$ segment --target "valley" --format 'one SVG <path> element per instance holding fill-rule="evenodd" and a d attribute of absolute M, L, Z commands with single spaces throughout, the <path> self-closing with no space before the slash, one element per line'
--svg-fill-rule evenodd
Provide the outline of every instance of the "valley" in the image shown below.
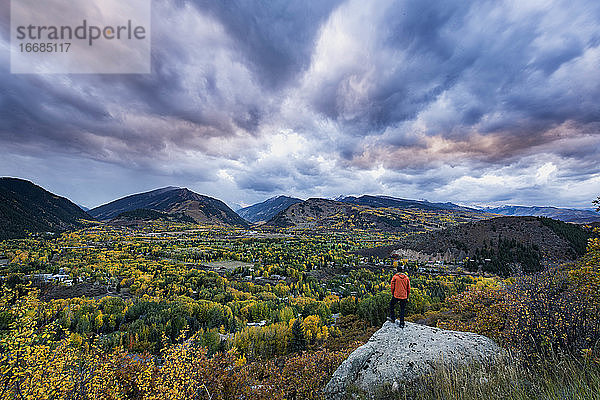
<path fill-rule="evenodd" d="M 94 368 L 117 363 L 133 373 L 120 390 L 158 390 L 150 380 L 141 382 L 143 369 L 170 374 L 185 370 L 188 360 L 178 353 L 188 344 L 201 372 L 235 370 L 244 377 L 242 387 L 263 385 L 266 398 L 285 398 L 298 391 L 297 377 L 311 381 L 314 387 L 323 388 L 337 366 L 380 327 L 386 319 L 389 296 L 389 283 L 397 265 L 403 265 L 412 282 L 406 320 L 435 327 L 481 333 L 507 346 L 521 345 L 512 337 L 518 333 L 507 318 L 510 307 L 525 307 L 505 291 L 513 283 L 552 272 L 568 271 L 569 277 L 597 269 L 598 235 L 590 226 L 566 223 L 543 217 L 507 217 L 446 203 L 433 203 L 378 196 L 347 197 L 337 200 L 312 198 L 304 201 L 285 198 L 250 209 L 256 211 L 255 223 L 243 219 L 219 200 L 183 189 L 169 187 L 126 197 L 79 214 L 81 218 L 70 228 L 63 223 L 57 231 L 32 232 L 0 242 L 0 277 L 4 290 L 0 307 L 0 346 L 7 352 L 54 351 L 54 356 L 25 357 L 13 371 L 56 370 L 56 377 L 71 373 L 71 362 L 84 362 Z M 596 272 L 581 276 L 583 288 L 593 287 Z M 109 379 L 104 367 L 88 372 L 97 379 Z M 303 392 L 300 398 L 311 398 L 314 388 Z M 160 369 L 167 362 L 174 367 Z"/>

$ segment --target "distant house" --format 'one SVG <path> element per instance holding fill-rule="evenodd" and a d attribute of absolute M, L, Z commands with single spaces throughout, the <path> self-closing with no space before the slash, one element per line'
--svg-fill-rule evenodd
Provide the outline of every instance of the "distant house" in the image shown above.
<path fill-rule="evenodd" d="M 339 313 L 336 313 L 332 314 L 333 323 L 330 325 L 336 325 L 339 318 L 341 314 Z"/>
<path fill-rule="evenodd" d="M 63 274 L 36 274 L 31 277 L 33 278 L 43 282 L 52 282 L 63 283 L 69 286 L 71 286 L 74 280 L 70 279 L 69 275 Z"/>
<path fill-rule="evenodd" d="M 266 321 L 264 320 L 259 321 L 261 322 L 248 322 L 247 325 L 248 326 L 250 327 L 259 326 L 263 327 L 262 326 L 266 325 Z"/>
<path fill-rule="evenodd" d="M 223 334 L 219 333 L 219 338 L 221 342 L 229 340 L 229 339 L 234 337 L 234 334 L 232 333 Z"/>

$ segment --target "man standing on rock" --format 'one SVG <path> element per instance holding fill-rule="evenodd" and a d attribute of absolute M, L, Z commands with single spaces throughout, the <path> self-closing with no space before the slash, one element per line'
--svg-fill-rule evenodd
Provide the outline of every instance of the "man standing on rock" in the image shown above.
<path fill-rule="evenodd" d="M 405 310 L 410 292 L 410 281 L 408 277 L 404 272 L 404 266 L 398 263 L 397 272 L 392 278 L 391 283 L 391 290 L 392 296 L 389 307 L 389 312 L 388 321 L 393 322 L 395 321 L 395 307 L 397 303 L 400 303 L 400 317 L 399 326 L 403 329 L 405 324 L 404 322 Z"/>

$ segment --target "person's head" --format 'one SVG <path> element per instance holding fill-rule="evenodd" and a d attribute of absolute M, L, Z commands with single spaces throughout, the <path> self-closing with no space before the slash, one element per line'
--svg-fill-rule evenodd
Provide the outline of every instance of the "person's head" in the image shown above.
<path fill-rule="evenodd" d="M 403 264 L 399 263 L 397 266 L 397 272 L 404 272 L 405 269 Z"/>

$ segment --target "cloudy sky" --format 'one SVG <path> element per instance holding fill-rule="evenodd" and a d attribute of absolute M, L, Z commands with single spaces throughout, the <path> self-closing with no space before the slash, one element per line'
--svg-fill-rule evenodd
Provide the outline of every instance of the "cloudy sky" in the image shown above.
<path fill-rule="evenodd" d="M 591 200 L 600 194 L 600 3 L 596 0 L 540 1 L 466 0 L 336 1 L 205 1 L 165 0 L 152 2 L 152 74 L 112 75 L 10 75 L 10 16 L 8 0 L 0 0 L 0 175 L 23 177 L 85 206 L 95 206 L 124 195 L 170 185 L 186 187 L 233 204 L 250 204 L 280 193 L 302 197 L 368 193 L 469 204 L 507 204 L 591 207 Z"/>

